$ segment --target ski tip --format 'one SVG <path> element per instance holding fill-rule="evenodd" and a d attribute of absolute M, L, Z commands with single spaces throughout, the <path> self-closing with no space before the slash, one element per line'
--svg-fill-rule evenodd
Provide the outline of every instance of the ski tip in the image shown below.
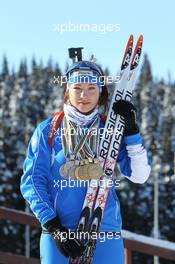
<path fill-rule="evenodd" d="M 133 46 L 134 38 L 133 34 L 131 34 L 128 39 L 127 46 L 126 45 L 126 50 L 131 46 Z"/>
<path fill-rule="evenodd" d="M 143 37 L 142 33 L 139 37 L 140 41 L 144 42 L 143 41 Z"/>
<path fill-rule="evenodd" d="M 133 44 L 134 38 L 132 34 L 131 34 L 128 40 L 125 51 L 124 56 L 122 61 L 121 70 L 125 69 L 128 65 L 129 65 L 132 53 Z"/>
<path fill-rule="evenodd" d="M 143 43 L 143 36 L 142 33 L 139 37 L 138 42 L 136 43 L 140 44 Z"/>
<path fill-rule="evenodd" d="M 133 42 L 134 41 L 134 37 L 132 33 L 129 38 L 128 42 Z"/>
<path fill-rule="evenodd" d="M 138 66 L 140 59 L 142 50 L 143 40 L 143 35 L 140 35 L 136 44 L 133 56 L 131 62 L 131 64 L 130 69 L 132 70 Z"/>
<path fill-rule="evenodd" d="M 126 54 L 127 54 L 129 49 L 133 47 L 134 38 L 133 35 L 130 35 L 128 40 L 127 43 L 124 57 L 125 59 Z"/>

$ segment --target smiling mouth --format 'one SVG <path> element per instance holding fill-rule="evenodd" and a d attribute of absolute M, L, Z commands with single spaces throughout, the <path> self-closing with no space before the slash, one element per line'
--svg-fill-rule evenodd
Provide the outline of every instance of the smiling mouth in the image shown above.
<path fill-rule="evenodd" d="M 89 102 L 81 102 L 78 104 L 81 104 L 86 105 L 91 103 Z"/>

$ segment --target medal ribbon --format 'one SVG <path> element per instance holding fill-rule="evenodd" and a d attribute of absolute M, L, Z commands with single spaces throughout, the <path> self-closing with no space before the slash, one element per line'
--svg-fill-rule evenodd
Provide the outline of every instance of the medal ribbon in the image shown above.
<path fill-rule="evenodd" d="M 98 127 L 99 119 L 98 117 L 95 119 L 89 128 L 85 128 L 86 130 L 83 136 L 78 132 L 79 128 L 76 124 L 71 121 L 68 122 L 68 121 L 65 115 L 64 117 L 63 124 L 63 128 L 64 134 L 63 132 L 62 139 L 63 151 L 66 158 L 70 155 L 71 159 L 73 159 L 76 157 L 80 158 L 80 159 L 89 157 L 90 158 L 94 158 L 97 154 L 97 142 L 99 137 L 99 133 L 95 131 L 97 133 L 93 134 L 93 129 Z M 73 135 L 72 133 L 73 130 Z"/>

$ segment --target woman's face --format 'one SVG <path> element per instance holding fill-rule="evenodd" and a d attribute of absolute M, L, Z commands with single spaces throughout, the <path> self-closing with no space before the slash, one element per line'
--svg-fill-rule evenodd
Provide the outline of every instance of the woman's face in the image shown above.
<path fill-rule="evenodd" d="M 90 111 L 95 108 L 98 103 L 99 97 L 100 95 L 98 86 L 94 83 L 79 83 L 75 84 L 72 84 L 69 88 L 69 100 L 71 104 L 72 105 L 81 112 L 84 113 L 86 113 Z"/>

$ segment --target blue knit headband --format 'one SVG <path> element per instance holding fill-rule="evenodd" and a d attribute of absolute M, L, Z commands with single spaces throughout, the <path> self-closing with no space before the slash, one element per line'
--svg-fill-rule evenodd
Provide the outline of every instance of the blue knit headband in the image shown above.
<path fill-rule="evenodd" d="M 92 83 L 97 84 L 98 87 L 101 94 L 103 82 L 100 77 L 97 73 L 93 71 L 82 70 L 80 71 L 76 71 L 70 74 L 67 81 L 67 88 L 69 88 L 72 84 L 77 83 Z"/>

